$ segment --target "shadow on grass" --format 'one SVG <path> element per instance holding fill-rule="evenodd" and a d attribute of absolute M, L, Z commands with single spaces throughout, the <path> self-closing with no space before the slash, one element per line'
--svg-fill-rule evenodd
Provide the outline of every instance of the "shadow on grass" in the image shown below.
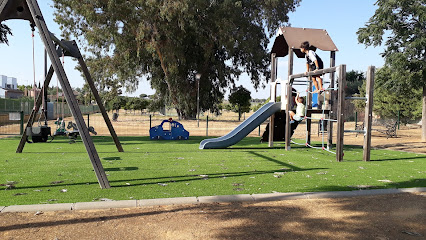
<path fill-rule="evenodd" d="M 139 170 L 139 168 L 137 167 L 118 167 L 116 168 L 104 168 L 104 169 L 106 172 L 111 171 L 132 171 Z"/>
<path fill-rule="evenodd" d="M 122 160 L 121 157 L 103 157 L 102 160 L 112 161 L 113 160 Z"/>

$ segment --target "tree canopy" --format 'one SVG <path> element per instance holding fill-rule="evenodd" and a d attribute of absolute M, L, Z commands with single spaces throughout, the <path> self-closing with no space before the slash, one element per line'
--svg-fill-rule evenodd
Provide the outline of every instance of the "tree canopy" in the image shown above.
<path fill-rule="evenodd" d="M 103 76 L 96 79 L 103 84 L 123 87 L 131 91 L 137 87 L 140 77 L 144 76 L 149 80 L 152 88 L 156 90 L 153 104 L 161 105 L 170 104 L 175 107 L 181 117 L 195 117 L 196 111 L 197 86 L 195 75 L 201 72 L 200 87 L 200 109 L 216 112 L 227 88 L 234 87 L 236 81 L 243 71 L 247 73 L 256 89 L 270 76 L 268 47 L 269 39 L 280 25 L 284 25 L 288 20 L 287 14 L 295 9 L 300 0 L 241 1 L 221 0 L 177 0 L 169 1 L 149 0 L 145 1 L 135 0 L 104 1 L 100 0 L 87 1 L 67 0 L 53 0 L 55 9 L 55 19 L 60 25 L 65 37 L 75 36 L 86 46 L 85 50 L 90 53 L 90 66 L 102 70 Z"/>
<path fill-rule="evenodd" d="M 426 73 L 425 69 L 426 65 L 426 4 L 425 0 L 379 0 L 375 3 L 378 7 L 375 13 L 366 24 L 366 26 L 358 30 L 358 41 L 368 46 L 378 46 L 382 45 L 384 36 L 388 39 L 384 42 L 385 50 L 382 55 L 385 59 L 385 65 L 391 69 L 387 80 L 380 86 L 390 90 L 396 94 L 401 95 L 409 93 L 414 89 L 423 89 L 423 103 L 422 117 L 423 131 L 422 138 L 426 141 Z"/>

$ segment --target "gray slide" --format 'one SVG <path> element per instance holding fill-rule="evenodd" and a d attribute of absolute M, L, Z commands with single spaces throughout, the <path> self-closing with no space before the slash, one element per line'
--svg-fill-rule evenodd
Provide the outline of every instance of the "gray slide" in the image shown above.
<path fill-rule="evenodd" d="M 241 140 L 245 137 L 257 127 L 261 124 L 269 117 L 281 109 L 281 102 L 269 102 L 263 106 L 233 130 L 227 134 L 221 137 L 217 138 L 207 139 L 203 140 L 200 144 L 199 149 L 204 149 L 225 148 L 235 144 Z"/>

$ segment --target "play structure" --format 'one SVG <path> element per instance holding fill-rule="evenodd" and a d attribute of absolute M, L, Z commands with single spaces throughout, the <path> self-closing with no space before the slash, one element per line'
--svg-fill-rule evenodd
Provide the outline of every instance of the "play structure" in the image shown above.
<path fill-rule="evenodd" d="M 336 161 L 343 161 L 343 141 L 345 132 L 364 133 L 363 156 L 364 161 L 370 161 L 372 109 L 373 104 L 374 66 L 369 67 L 367 73 L 366 97 L 345 97 L 346 75 L 346 65 L 335 66 L 335 54 L 338 50 L 326 30 L 286 27 L 279 28 L 279 33 L 275 40 L 271 53 L 271 100 L 236 128 L 223 137 L 202 140 L 199 149 L 220 148 L 225 148 L 237 143 L 262 123 L 269 118 L 268 130 L 261 139 L 265 141 L 268 140 L 268 146 L 273 147 L 273 141 L 285 141 L 285 147 L 287 151 L 291 150 L 291 144 L 301 144 L 291 140 L 292 135 L 299 122 L 291 123 L 289 114 L 294 104 L 294 86 L 299 85 L 306 86 L 307 95 L 304 120 L 306 128 L 306 136 L 304 146 L 320 149 L 336 154 Z M 293 62 L 294 54 L 301 59 L 306 55 L 298 48 L 303 41 L 309 41 L 313 50 L 319 49 L 330 52 L 330 67 L 305 73 L 293 74 Z M 366 100 L 365 115 L 365 125 L 363 130 L 344 130 L 344 110 L 345 100 Z M 330 85 L 321 96 L 325 105 L 319 104 L 317 109 L 312 109 L 313 86 L 311 76 L 328 74 L 329 80 L 322 83 Z M 318 147 L 311 145 L 311 129 L 312 119 L 321 121 L 322 145 Z M 288 80 L 277 79 L 277 62 L 279 57 L 284 57 L 288 55 Z M 333 123 L 337 123 L 337 136 L 336 151 L 332 152 L 333 140 Z M 281 102 L 277 102 L 277 85 L 281 85 Z M 313 117 L 314 114 L 321 117 Z M 335 78 L 337 72 L 337 83 Z"/>
<path fill-rule="evenodd" d="M 39 34 L 51 63 L 49 70 L 45 75 L 45 79 L 40 93 L 35 101 L 35 105 L 31 113 L 26 126 L 27 131 L 23 133 L 22 137 L 16 152 L 21 154 L 27 139 L 27 132 L 32 134 L 39 132 L 33 126 L 34 120 L 39 111 L 42 101 L 44 106 L 47 93 L 47 89 L 55 72 L 60 83 L 66 99 L 74 119 L 80 135 L 90 159 L 101 188 L 110 188 L 110 185 L 93 142 L 90 136 L 88 128 L 85 123 L 77 102 L 64 69 L 59 57 L 68 56 L 75 58 L 78 62 L 82 70 L 86 80 L 97 103 L 107 126 L 119 152 L 124 152 L 109 118 L 106 112 L 100 97 L 76 42 L 72 41 L 59 40 L 56 36 L 49 31 L 40 9 L 36 0 L 0 0 L 0 22 L 11 19 L 28 20 L 33 31 L 33 36 L 35 27 L 37 27 Z M 50 132 L 50 127 L 45 123 L 46 132 Z M 41 109 L 47 109 L 46 105 Z M 44 61 L 47 62 L 47 56 Z"/>
<path fill-rule="evenodd" d="M 182 124 L 170 118 L 170 119 L 161 121 L 161 124 L 153 127 L 149 129 L 150 139 L 153 140 L 185 140 L 189 139 L 189 131 L 185 130 Z"/>

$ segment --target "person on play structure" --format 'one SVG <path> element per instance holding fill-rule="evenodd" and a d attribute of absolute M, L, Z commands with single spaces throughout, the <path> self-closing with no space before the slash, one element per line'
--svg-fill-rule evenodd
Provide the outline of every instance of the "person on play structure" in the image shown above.
<path fill-rule="evenodd" d="M 313 50 L 309 50 L 310 46 L 309 42 L 307 41 L 306 41 L 301 44 L 300 49 L 305 55 L 306 60 L 307 72 L 317 70 L 323 69 L 323 62 L 321 59 Z M 312 78 L 315 87 L 315 91 L 312 93 L 318 93 L 318 92 L 322 93 L 324 91 L 322 82 L 321 75 L 313 75 Z"/>
<path fill-rule="evenodd" d="M 289 111 L 291 122 L 289 123 L 293 123 L 295 121 L 299 121 L 303 120 L 305 114 L 305 110 L 304 99 L 301 95 L 300 97 L 298 92 L 296 99 L 296 103 L 297 107 L 296 108 L 296 112 L 290 111 Z"/>

